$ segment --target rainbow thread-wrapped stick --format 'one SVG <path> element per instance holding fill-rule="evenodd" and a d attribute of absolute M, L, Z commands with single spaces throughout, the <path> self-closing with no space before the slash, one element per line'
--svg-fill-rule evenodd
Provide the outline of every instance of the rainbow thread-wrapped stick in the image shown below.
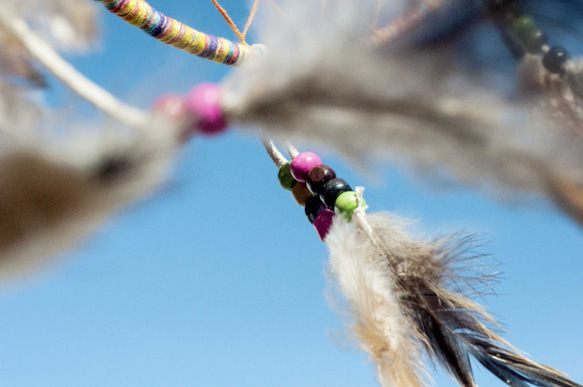
<path fill-rule="evenodd" d="M 229 65 L 238 65 L 247 58 L 257 56 L 258 50 L 244 43 L 236 43 L 229 40 L 200 32 L 172 18 L 166 16 L 152 8 L 146 1 L 140 0 L 94 0 L 102 3 L 110 11 L 123 19 L 131 25 L 138 27 L 151 36 L 173 47 L 212 61 Z"/>

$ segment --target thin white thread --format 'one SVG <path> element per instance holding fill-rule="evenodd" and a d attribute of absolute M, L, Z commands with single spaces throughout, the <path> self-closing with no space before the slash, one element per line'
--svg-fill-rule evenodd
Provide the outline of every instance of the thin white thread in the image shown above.
<path fill-rule="evenodd" d="M 266 151 L 278 169 L 288 162 L 288 161 L 278 149 L 277 149 L 272 140 L 263 133 L 260 134 L 261 141 Z"/>
<path fill-rule="evenodd" d="M 31 31 L 27 25 L 22 19 L 6 13 L 0 13 L 0 23 L 12 33 L 27 49 L 33 57 L 74 92 L 114 119 L 128 126 L 138 129 L 145 127 L 148 121 L 148 114 L 121 101 L 80 73 L 57 53 L 52 47 Z"/>
<path fill-rule="evenodd" d="M 368 205 L 364 204 L 365 202 L 363 197 L 364 187 L 358 186 L 355 190 L 357 202 L 357 207 L 353 213 L 353 217 L 355 226 L 363 230 L 373 245 L 378 249 L 379 253 L 382 253 L 383 249 L 383 243 L 376 238 L 375 233 L 373 229 L 368 222 L 366 218 L 366 210 L 368 209 Z"/>
<path fill-rule="evenodd" d="M 284 145 L 285 149 L 288 154 L 292 159 L 296 157 L 299 153 L 299 152 L 290 142 L 286 141 L 285 140 Z"/>

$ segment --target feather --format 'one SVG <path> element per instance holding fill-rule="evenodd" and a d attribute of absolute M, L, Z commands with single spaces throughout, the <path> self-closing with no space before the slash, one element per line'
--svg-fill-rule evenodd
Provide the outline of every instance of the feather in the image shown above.
<path fill-rule="evenodd" d="M 84 49 L 96 39 L 98 30 L 96 24 L 97 13 L 94 5 L 87 1 L 81 0 L 21 0 L 17 2 L 5 0 L 0 0 L 0 10 L 4 13 L 9 13 L 28 21 L 35 26 L 35 31 L 41 35 L 56 48 L 60 49 L 77 50 Z"/>
<path fill-rule="evenodd" d="M 353 327 L 354 334 L 360 340 L 362 349 L 366 351 L 377 364 L 379 376 L 383 385 L 391 385 L 418 386 L 422 385 L 422 367 L 419 357 L 419 348 L 410 338 L 407 320 L 400 307 L 395 279 L 383 260 L 375 254 L 375 249 L 370 243 L 362 245 L 362 236 L 355 233 L 351 226 L 341 221 L 336 221 L 326 240 L 330 253 L 330 271 L 337 280 L 339 292 L 344 295 L 350 305 L 351 315 L 355 323 Z"/>
<path fill-rule="evenodd" d="M 358 17 L 345 18 L 346 11 L 331 14 L 330 20 L 311 24 L 309 18 L 303 28 L 293 24 L 266 25 L 259 37 L 270 49 L 263 59 L 237 70 L 224 85 L 223 103 L 226 113 L 233 122 L 260 127 L 275 137 L 321 142 L 334 147 L 361 163 L 373 157 L 411 166 L 416 172 L 451 183 L 455 181 L 487 192 L 503 199 L 521 198 L 525 194 L 547 197 L 557 204 L 565 199 L 555 195 L 563 184 L 583 186 L 583 146 L 580 134 L 583 127 L 583 99 L 576 91 L 583 85 L 580 66 L 569 71 L 565 78 L 555 77 L 563 92 L 528 89 L 513 77 L 512 60 L 494 27 L 474 22 L 473 28 L 457 32 L 454 39 L 421 45 L 410 41 L 389 42 L 385 47 L 362 44 L 370 27 L 359 19 L 368 20 L 371 2 L 359 2 L 351 10 Z M 480 50 L 504 65 L 505 75 L 479 65 L 480 58 L 472 58 L 468 53 Z M 393 18 L 405 9 L 407 2 L 393 1 L 385 12 Z M 476 3 L 471 1 L 443 1 L 461 8 Z M 583 224 L 582 208 L 578 208 L 578 221 Z M 538 57 L 537 72 L 543 67 Z M 305 3 L 296 0 L 295 9 Z"/>
<path fill-rule="evenodd" d="M 404 221 L 388 214 L 365 215 L 362 206 L 354 214 L 354 226 L 348 224 L 338 216 L 325 240 L 330 252 L 330 270 L 337 283 L 337 289 L 346 298 L 352 322 L 352 330 L 364 349 L 377 364 L 382 386 L 415 386 L 428 384 L 424 378 L 426 374 L 422 359 L 423 353 L 441 365 L 464 387 L 475 387 L 475 383 L 470 358 L 472 357 L 501 380 L 511 386 L 570 387 L 580 386 L 555 369 L 531 361 L 492 330 L 498 324 L 483 308 L 469 297 L 469 291 L 480 292 L 479 285 L 488 286 L 487 277 L 479 276 L 472 269 L 480 256 L 471 256 L 475 238 L 456 235 L 431 242 L 412 239 L 404 229 Z"/>
<path fill-rule="evenodd" d="M 26 273 L 46 266 L 54 255 L 75 246 L 122 208 L 157 190 L 166 178 L 177 148 L 177 135 L 154 120 L 151 127 L 140 133 L 127 132 L 117 127 L 115 131 L 84 132 L 74 133 L 65 140 L 52 137 L 41 136 L 14 138 L 8 135 L 0 148 L 0 262 L 0 277 L 4 279 Z"/>
<path fill-rule="evenodd" d="M 25 21 L 35 17 L 31 11 L 38 5 L 38 11 L 48 23 L 68 17 L 73 35 L 84 43 L 93 24 L 83 22 L 93 8 L 84 2 L 77 7 L 72 7 L 80 0 L 61 0 L 45 1 L 31 0 L 14 4 L 0 3 L 1 19 L 0 40 L 13 44 L 18 49 L 0 54 L 0 72 L 34 81 L 35 73 L 30 68 L 14 69 L 19 64 L 35 61 L 42 64 L 58 78 L 82 96 L 90 96 L 95 105 L 130 128 L 118 126 L 109 129 L 51 130 L 49 108 L 43 109 L 14 82 L 0 84 L 0 191 L 0 277 L 7 278 L 45 266 L 55 254 L 75 246 L 121 209 L 155 191 L 167 178 L 170 165 L 180 144 L 180 128 L 161 113 L 149 114 L 125 104 L 85 78 L 56 53 L 54 46 L 62 47 L 64 40 L 58 39 L 48 42 L 38 36 Z M 44 38 L 58 38 L 45 33 Z"/>

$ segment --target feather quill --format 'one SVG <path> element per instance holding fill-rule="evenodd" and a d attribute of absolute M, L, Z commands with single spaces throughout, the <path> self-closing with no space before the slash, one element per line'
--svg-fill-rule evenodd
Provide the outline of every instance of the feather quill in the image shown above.
<path fill-rule="evenodd" d="M 354 214 L 354 226 L 337 217 L 325 241 L 330 251 L 330 270 L 337 283 L 337 289 L 347 300 L 350 315 L 353 321 L 352 330 L 360 342 L 362 347 L 377 364 L 380 382 L 384 386 L 422 386 L 427 384 L 423 353 L 441 365 L 464 387 L 476 386 L 470 361 L 471 357 L 510 386 L 569 387 L 581 386 L 555 369 L 535 362 L 527 358 L 491 329 L 498 324 L 481 306 L 469 298 L 468 291 L 485 282 L 484 278 L 469 274 L 468 270 L 474 260 L 469 254 L 474 238 L 455 236 L 431 242 L 414 240 L 403 230 L 404 221 L 389 214 L 365 215 L 362 206 Z"/>

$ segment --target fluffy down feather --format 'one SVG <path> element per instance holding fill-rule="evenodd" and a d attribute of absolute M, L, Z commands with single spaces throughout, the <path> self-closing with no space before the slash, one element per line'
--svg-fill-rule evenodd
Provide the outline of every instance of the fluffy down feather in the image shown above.
<path fill-rule="evenodd" d="M 489 327 L 498 325 L 482 307 L 468 297 L 468 290 L 474 291 L 486 283 L 487 277 L 473 273 L 476 257 L 471 255 L 474 238 L 455 236 L 431 242 L 414 240 L 404 230 L 402 220 L 384 213 L 365 216 L 362 210 L 354 216 L 355 225 L 349 225 L 338 216 L 326 240 L 330 253 L 330 270 L 337 283 L 337 289 L 348 301 L 348 313 L 353 322 L 351 327 L 362 348 L 378 366 L 379 378 L 383 386 L 416 386 L 429 384 L 424 377 L 423 353 L 440 364 L 464 387 L 475 387 L 475 383 L 470 361 L 472 357 L 503 381 L 512 386 L 574 387 L 578 385 L 553 368 L 531 361 L 514 348 Z"/>
<path fill-rule="evenodd" d="M 4 143 L 0 150 L 0 253 L 0 276 L 4 278 L 36 269 L 47 264 L 52 256 L 75 245 L 120 209 L 157 189 L 165 179 L 177 147 L 177 134 L 160 123 L 155 123 L 147 130 L 137 134 L 118 128 L 115 132 L 81 133 L 65 140 L 41 138 L 39 134 L 33 139 L 4 137 Z"/>

